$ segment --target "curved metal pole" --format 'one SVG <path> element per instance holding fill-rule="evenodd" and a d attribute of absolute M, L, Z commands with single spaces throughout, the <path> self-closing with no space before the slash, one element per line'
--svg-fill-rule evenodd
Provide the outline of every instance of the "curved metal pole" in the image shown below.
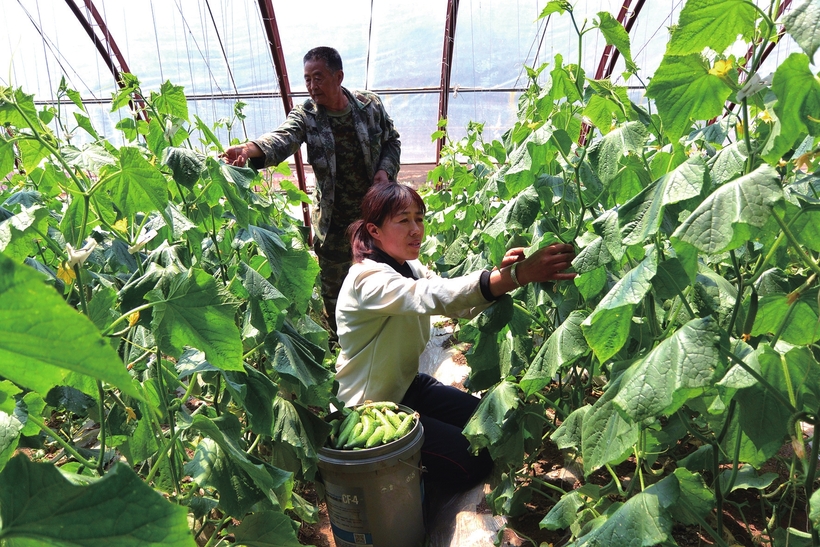
<path fill-rule="evenodd" d="M 292 110 L 293 106 L 291 91 L 280 37 L 273 7 L 271 0 L 257 0 L 270 47 L 279 86 L 286 114 Z M 303 192 L 307 193 L 306 182 L 303 163 L 300 149 L 294 155 L 298 185 Z M 312 230 L 308 203 L 302 203 L 302 208 L 304 225 L 309 227 L 308 244 L 312 246 Z"/>
<path fill-rule="evenodd" d="M 456 23 L 459 4 L 459 0 L 448 0 L 447 11 L 445 24 L 443 50 L 442 55 L 441 78 L 441 84 L 439 98 L 438 120 L 447 119 L 452 62 L 454 48 L 454 39 L 456 28 Z M 445 137 L 443 136 L 436 141 L 436 165 L 440 160 L 441 152 Z"/>
<path fill-rule="evenodd" d="M 97 10 L 92 0 L 84 0 L 85 6 L 93 18 L 96 25 L 102 32 L 103 40 L 97 36 L 91 23 L 86 18 L 74 1 L 66 0 L 67 5 L 91 39 L 106 65 L 111 72 L 118 86 L 123 87 L 121 72 L 130 73 L 127 63 L 120 51 L 104 20 Z M 141 112 L 147 123 L 148 119 L 144 109 L 144 104 L 141 97 L 137 95 L 134 99 L 140 107 L 139 111 L 132 102 L 132 110 Z M 118 63 L 115 63 L 111 53 L 116 57 Z"/>
<path fill-rule="evenodd" d="M 598 65 L 595 76 L 596 81 L 610 77 L 620 54 L 618 50 L 612 45 L 607 44 L 605 47 Z M 638 0 L 634 10 L 630 15 L 630 9 L 631 0 L 624 0 L 617 18 L 618 22 L 622 24 L 628 35 L 633 25 L 644 5 L 645 0 Z M 587 137 L 592 126 L 585 123 L 582 126 L 578 142 L 579 146 L 585 146 Z"/>

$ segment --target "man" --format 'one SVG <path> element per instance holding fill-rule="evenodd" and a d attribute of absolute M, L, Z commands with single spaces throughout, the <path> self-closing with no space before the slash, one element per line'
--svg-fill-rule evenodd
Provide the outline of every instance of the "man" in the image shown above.
<path fill-rule="evenodd" d="M 303 60 L 305 82 L 310 99 L 293 109 L 279 128 L 252 141 L 228 148 L 225 152 L 226 162 L 243 166 L 249 159 L 255 168 L 278 164 L 297 151 L 303 142 L 307 144 L 307 159 L 313 168 L 316 181 L 315 206 L 312 213 L 312 222 L 315 236 L 314 249 L 319 259 L 322 297 L 332 342 L 336 339 L 335 307 L 341 284 L 351 264 L 350 242 L 346 234 L 347 226 L 359 217 L 361 199 L 374 182 L 395 180 L 400 166 L 400 146 L 399 135 L 378 96 L 367 91 L 351 91 L 341 86 L 344 76 L 341 57 L 334 48 L 318 47 L 308 51 Z"/>

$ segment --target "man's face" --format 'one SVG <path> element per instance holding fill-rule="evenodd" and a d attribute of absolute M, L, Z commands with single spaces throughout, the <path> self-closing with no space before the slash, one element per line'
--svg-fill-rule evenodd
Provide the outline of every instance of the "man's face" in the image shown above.
<path fill-rule="evenodd" d="M 318 59 L 307 61 L 304 65 L 304 74 L 306 87 L 311 98 L 316 103 L 328 107 L 332 107 L 338 102 L 339 98 L 342 94 L 341 85 L 343 78 L 343 71 L 339 70 L 335 73 L 331 72 L 323 60 Z"/>

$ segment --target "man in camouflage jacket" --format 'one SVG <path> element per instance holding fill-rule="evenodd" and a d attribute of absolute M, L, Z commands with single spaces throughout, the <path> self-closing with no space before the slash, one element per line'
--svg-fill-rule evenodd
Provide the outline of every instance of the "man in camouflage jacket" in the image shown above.
<path fill-rule="evenodd" d="M 351 264 L 350 242 L 346 235 L 347 226 L 359 217 L 361 197 L 374 182 L 395 180 L 400 166 L 400 144 L 399 135 L 378 96 L 366 91 L 351 91 L 341 86 L 343 75 L 341 59 L 335 48 L 320 47 L 310 50 L 304 57 L 305 80 L 310 99 L 292 109 L 286 120 L 279 128 L 252 141 L 228 148 L 225 153 L 226 162 L 243 166 L 249 159 L 256 168 L 278 164 L 297 151 L 303 142 L 307 144 L 307 159 L 313 168 L 316 181 L 315 206 L 312 212 L 312 222 L 315 236 L 314 249 L 318 257 L 325 313 L 331 333 L 331 339 L 335 339 L 335 307 L 341 284 Z"/>

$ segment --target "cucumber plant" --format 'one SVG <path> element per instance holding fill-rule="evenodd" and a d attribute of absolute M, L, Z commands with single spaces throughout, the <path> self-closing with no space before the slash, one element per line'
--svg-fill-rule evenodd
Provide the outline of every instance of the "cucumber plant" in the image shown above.
<path fill-rule="evenodd" d="M 297 520 L 316 521 L 317 508 L 299 496 L 298 485 L 314 478 L 319 449 L 330 429 L 319 414 L 328 407 L 334 384 L 325 331 L 312 319 L 317 263 L 309 253 L 301 225 L 286 212 L 309 198 L 286 180 L 277 192 L 254 170 L 229 166 L 219 161 L 220 143 L 202 119 L 191 125 L 183 89 L 166 81 L 158 92 L 144 93 L 136 76 L 125 73 L 122 90 L 113 98 L 113 112 L 132 104 L 135 109 L 117 125 L 123 144 L 118 147 L 95 130 L 76 91 L 60 86 L 60 106 L 40 109 L 22 89 L 0 89 L 0 316 L 0 544 L 77 545 L 214 545 L 227 540 L 250 544 L 267 535 L 277 537 L 280 545 L 297 545 Z M 89 142 L 81 147 L 66 136 L 85 131 Z"/>
<path fill-rule="evenodd" d="M 649 104 L 635 104 L 624 86 L 588 78 L 580 66 L 556 57 L 552 63 L 529 69 L 530 87 L 519 99 L 518 121 L 499 140 L 485 141 L 482 124 L 469 124 L 466 137 L 447 146 L 429 180 L 439 188 L 426 194 L 429 230 L 422 254 L 448 276 L 499 264 L 505 250 L 514 246 L 537 247 L 559 241 L 576 244 L 575 281 L 527 286 L 496 302 L 479 318 L 459 323 L 458 340 L 469 343 L 467 388 L 483 392 L 482 403 L 464 431 L 474 449 L 488 448 L 496 463 L 495 487 L 488 499 L 496 514 L 518 515 L 535 494 L 555 502 L 540 527 L 566 531 L 569 545 L 673 545 L 673 524 L 699 526 L 716 545 L 728 545 L 724 516 L 727 507 L 744 512 L 729 496 L 740 488 L 758 492 L 767 520 L 766 535 L 774 545 L 820 545 L 820 494 L 817 490 L 818 434 L 805 445 L 803 429 L 820 420 L 818 252 L 820 221 L 820 79 L 809 69 L 818 47 L 815 30 L 820 23 L 817 1 L 804 1 L 782 16 L 779 0 L 765 5 L 741 0 L 687 1 L 659 66 L 644 87 Z M 599 33 L 625 57 L 626 77 L 637 74 L 626 31 L 608 13 L 600 13 L 592 23 L 577 22 L 570 3 L 551 1 L 541 16 L 571 17 L 581 50 L 590 33 Z M 550 442 L 580 464 L 584 486 L 569 492 L 532 471 Z M 777 66 L 770 81 L 760 71 L 767 48 L 779 39 L 781 28 L 800 46 Z M 767 490 L 774 477 L 757 472 L 789 442 L 793 447 L 788 480 Z M 792 517 L 794 507 L 804 508 L 808 523 Z M 749 50 L 744 58 L 728 51 Z"/>

